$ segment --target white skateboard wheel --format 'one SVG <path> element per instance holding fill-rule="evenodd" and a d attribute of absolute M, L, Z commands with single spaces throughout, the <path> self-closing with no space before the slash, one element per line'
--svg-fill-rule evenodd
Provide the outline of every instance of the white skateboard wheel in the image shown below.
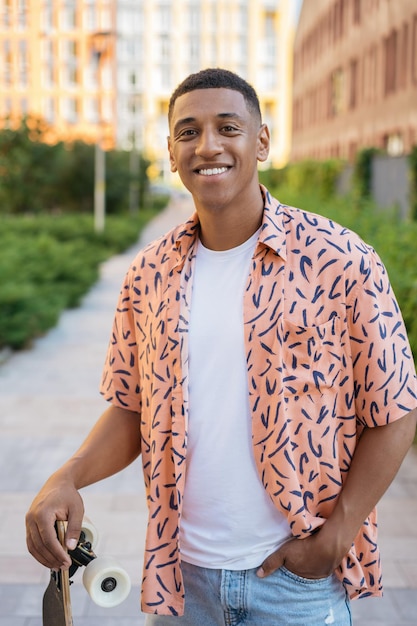
<path fill-rule="evenodd" d="M 108 557 L 97 557 L 88 564 L 85 569 L 83 575 L 83 584 L 95 604 L 107 608 L 116 606 L 125 600 L 130 592 L 131 586 L 130 578 L 126 571 L 112 558 Z"/>
<path fill-rule="evenodd" d="M 88 517 L 84 517 L 82 523 L 82 527 L 81 529 L 85 536 L 85 541 L 89 542 L 93 550 L 94 550 L 98 542 L 99 536 L 97 529 Z"/>

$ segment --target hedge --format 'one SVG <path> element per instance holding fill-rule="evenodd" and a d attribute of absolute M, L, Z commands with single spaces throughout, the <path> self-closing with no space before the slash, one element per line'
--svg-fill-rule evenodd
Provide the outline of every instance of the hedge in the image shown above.
<path fill-rule="evenodd" d="M 141 211 L 139 217 L 123 216 L 107 216 L 105 233 L 99 235 L 94 232 L 92 216 L 63 214 L 58 216 L 39 215 L 33 216 L 5 216 L 1 217 L 0 243 L 0 349 L 7 347 L 18 349 L 28 346 L 31 341 L 55 325 L 62 311 L 67 308 L 77 306 L 83 296 L 98 278 L 100 263 L 111 256 L 122 251 L 137 241 L 141 229 L 159 208 L 156 202 L 153 211 Z"/>

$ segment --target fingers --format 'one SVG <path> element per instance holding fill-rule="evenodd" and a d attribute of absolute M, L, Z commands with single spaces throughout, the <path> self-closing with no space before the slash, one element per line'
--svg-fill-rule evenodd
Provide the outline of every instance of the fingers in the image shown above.
<path fill-rule="evenodd" d="M 257 571 L 257 577 L 263 578 L 271 574 L 278 569 L 283 565 L 285 561 L 285 557 L 282 545 L 277 551 L 268 556 Z"/>
<path fill-rule="evenodd" d="M 66 532 L 65 537 L 65 544 L 68 550 L 74 550 L 76 547 L 80 537 L 84 512 L 84 506 L 78 506 L 72 508 L 69 512 L 68 519 L 68 523 Z"/>
<path fill-rule="evenodd" d="M 284 565 L 286 557 L 286 553 L 288 545 L 297 540 L 293 539 L 290 539 L 280 546 L 280 548 L 266 558 L 260 567 L 257 571 L 257 577 L 263 578 L 271 574 L 278 569 Z"/>
<path fill-rule="evenodd" d="M 81 497 L 74 487 L 64 486 L 58 489 L 52 482 L 46 484 L 33 502 L 26 516 L 26 532 L 27 546 L 31 555 L 43 565 L 51 569 L 68 569 L 71 564 L 71 559 L 67 552 L 66 548 L 72 549 L 76 546 L 81 530 L 84 508 Z M 66 547 L 62 547 L 56 533 L 55 524 L 56 520 L 68 521 L 68 525 L 65 540 Z"/>
<path fill-rule="evenodd" d="M 47 520 L 36 519 L 30 510 L 26 517 L 27 539 L 27 546 L 29 551 L 36 560 L 46 567 L 53 569 L 67 568 L 71 565 L 71 560 L 65 549 L 61 545 L 56 534 L 55 527 L 56 516 L 54 516 Z"/>
<path fill-rule="evenodd" d="M 317 579 L 329 576 L 335 570 L 334 558 L 332 554 L 328 554 L 327 547 L 320 544 L 320 532 L 303 539 L 292 538 L 279 547 L 276 551 L 267 557 L 257 572 L 258 577 L 262 578 L 268 576 L 278 569 L 285 565 L 288 570 L 304 578 L 311 579 Z"/>

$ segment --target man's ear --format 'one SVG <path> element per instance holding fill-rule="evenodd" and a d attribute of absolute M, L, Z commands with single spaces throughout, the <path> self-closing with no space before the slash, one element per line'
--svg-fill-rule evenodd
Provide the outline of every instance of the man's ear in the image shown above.
<path fill-rule="evenodd" d="M 170 163 L 170 169 L 173 173 L 177 172 L 177 168 L 173 154 L 172 150 L 170 137 L 168 135 L 167 139 L 169 155 Z"/>
<path fill-rule="evenodd" d="M 269 154 L 270 146 L 270 135 L 268 126 L 266 124 L 262 124 L 258 132 L 258 139 L 257 160 L 263 162 L 267 160 Z"/>

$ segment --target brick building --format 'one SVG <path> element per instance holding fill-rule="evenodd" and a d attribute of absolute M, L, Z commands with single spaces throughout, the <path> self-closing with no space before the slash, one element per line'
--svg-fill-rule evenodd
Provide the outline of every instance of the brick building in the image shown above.
<path fill-rule="evenodd" d="M 296 33 L 294 53 L 292 161 L 308 158 L 323 159 L 334 157 L 352 159 L 360 148 L 374 146 L 385 150 L 392 155 L 407 154 L 417 142 L 417 0 L 304 0 Z"/>

